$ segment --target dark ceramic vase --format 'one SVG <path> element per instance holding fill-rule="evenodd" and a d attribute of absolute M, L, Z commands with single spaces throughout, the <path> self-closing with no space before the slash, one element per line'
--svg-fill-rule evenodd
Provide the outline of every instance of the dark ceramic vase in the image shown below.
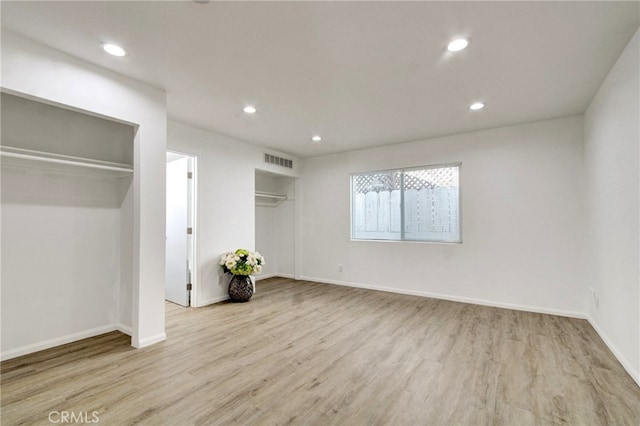
<path fill-rule="evenodd" d="M 234 275 L 231 280 L 229 284 L 229 294 L 231 301 L 236 302 L 246 302 L 252 297 L 253 293 L 253 284 L 251 280 L 250 276 L 238 275 Z"/>

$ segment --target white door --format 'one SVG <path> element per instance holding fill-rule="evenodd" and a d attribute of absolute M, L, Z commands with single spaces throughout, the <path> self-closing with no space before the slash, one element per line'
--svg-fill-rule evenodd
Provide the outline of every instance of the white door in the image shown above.
<path fill-rule="evenodd" d="M 189 282 L 189 242 L 188 238 L 189 216 L 189 181 L 188 177 L 189 167 L 189 157 L 168 152 L 167 158 L 166 189 L 166 253 L 165 298 L 169 301 L 185 306 L 189 306 L 189 292 L 187 288 Z"/>

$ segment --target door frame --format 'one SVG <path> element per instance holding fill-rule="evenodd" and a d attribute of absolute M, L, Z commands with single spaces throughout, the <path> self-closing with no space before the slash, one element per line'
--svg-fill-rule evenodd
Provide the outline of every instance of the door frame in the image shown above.
<path fill-rule="evenodd" d="M 188 224 L 191 223 L 192 233 L 188 245 L 188 249 L 191 254 L 188 260 L 190 262 L 191 280 L 192 287 L 188 299 L 188 307 L 197 307 L 198 283 L 198 270 L 197 266 L 198 228 L 198 205 L 197 156 L 196 154 L 167 148 L 166 153 L 181 155 L 191 159 L 190 170 L 192 174 L 191 181 L 189 199 L 189 209 L 190 213 L 188 219 Z"/>

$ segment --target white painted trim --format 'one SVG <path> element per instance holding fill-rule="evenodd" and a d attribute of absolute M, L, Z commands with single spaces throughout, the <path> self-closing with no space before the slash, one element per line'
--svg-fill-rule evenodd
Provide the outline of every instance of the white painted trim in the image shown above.
<path fill-rule="evenodd" d="M 224 301 L 229 300 L 229 296 L 227 295 L 223 295 L 225 296 L 220 296 L 200 301 L 197 307 L 202 307 L 217 303 Z"/>
<path fill-rule="evenodd" d="M 294 274 L 282 274 L 278 273 L 280 274 L 275 274 L 275 278 L 276 277 L 291 279 L 295 279 L 294 276 Z"/>
<path fill-rule="evenodd" d="M 255 276 L 255 280 L 258 281 L 274 277 L 278 275 L 279 274 L 273 273 L 269 273 L 271 274 L 266 274 L 258 276 Z"/>
<path fill-rule="evenodd" d="M 497 302 L 488 300 L 471 298 L 427 292 L 400 289 L 387 287 L 366 285 L 320 278 L 303 276 L 302 280 L 312 281 L 329 284 L 380 291 L 438 299 L 464 303 L 530 312 L 561 316 L 566 317 L 582 319 L 587 319 L 587 314 L 579 312 L 544 308 L 530 305 L 525 305 Z"/>
<path fill-rule="evenodd" d="M 136 348 L 141 348 L 152 345 L 159 342 L 166 340 L 166 333 L 163 332 L 147 338 L 136 341 L 132 341 L 132 345 Z"/>
<path fill-rule="evenodd" d="M 132 328 L 123 324 L 119 323 L 118 322 L 115 326 L 115 330 L 119 331 L 124 334 L 131 336 L 132 336 Z"/>
<path fill-rule="evenodd" d="M 259 276 L 256 276 L 256 281 L 258 281 L 270 278 L 278 277 L 290 279 L 294 279 L 294 275 L 292 274 L 270 273 L 272 274 L 267 274 Z"/>
<path fill-rule="evenodd" d="M 190 258 L 192 265 L 191 272 L 191 281 L 192 289 L 190 295 L 189 307 L 198 307 L 198 291 L 199 279 L 198 281 L 199 271 L 198 251 L 199 243 L 198 239 L 199 227 L 199 209 L 198 200 L 199 196 L 198 187 L 198 155 L 192 152 L 186 152 L 181 150 L 177 150 L 167 146 L 166 152 L 181 155 L 190 159 L 191 168 L 190 172 L 192 173 L 191 184 L 192 195 L 190 200 L 192 213 L 190 218 L 192 231 L 190 244 L 192 255 Z"/>
<path fill-rule="evenodd" d="M 296 200 L 294 203 L 294 248 L 294 279 L 301 279 L 302 275 L 302 258 L 304 249 L 303 238 L 303 230 L 304 212 L 302 206 L 304 202 L 304 191 L 302 188 L 302 179 L 294 179 L 294 196 Z"/>
<path fill-rule="evenodd" d="M 200 301 L 196 307 L 202 307 L 229 300 L 230 300 L 229 295 L 220 296 Z M 278 277 L 294 279 L 292 274 L 284 274 L 272 273 L 270 274 L 266 274 L 258 276 L 253 276 L 256 282 L 262 280 L 270 278 Z M 255 292 L 255 282 L 254 284 L 254 294 Z"/>
<path fill-rule="evenodd" d="M 2 361 L 40 351 L 69 343 L 104 334 L 114 331 L 120 331 L 117 325 L 106 325 L 60 337 L 51 339 L 14 349 L 9 350 L 0 354 L 0 359 Z"/>
<path fill-rule="evenodd" d="M 633 368 L 633 367 L 617 348 L 604 332 L 597 324 L 595 320 L 588 314 L 587 320 L 609 349 L 614 355 L 623 367 L 636 383 L 640 387 L 640 373 Z"/>

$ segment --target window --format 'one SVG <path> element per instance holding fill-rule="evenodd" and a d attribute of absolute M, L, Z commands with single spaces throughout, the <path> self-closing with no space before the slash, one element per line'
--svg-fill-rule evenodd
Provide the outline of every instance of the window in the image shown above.
<path fill-rule="evenodd" d="M 461 242 L 460 223 L 459 171 L 460 164 L 430 166 L 355 174 L 351 175 L 352 218 L 351 239 L 382 240 L 399 240 L 441 242 Z"/>

